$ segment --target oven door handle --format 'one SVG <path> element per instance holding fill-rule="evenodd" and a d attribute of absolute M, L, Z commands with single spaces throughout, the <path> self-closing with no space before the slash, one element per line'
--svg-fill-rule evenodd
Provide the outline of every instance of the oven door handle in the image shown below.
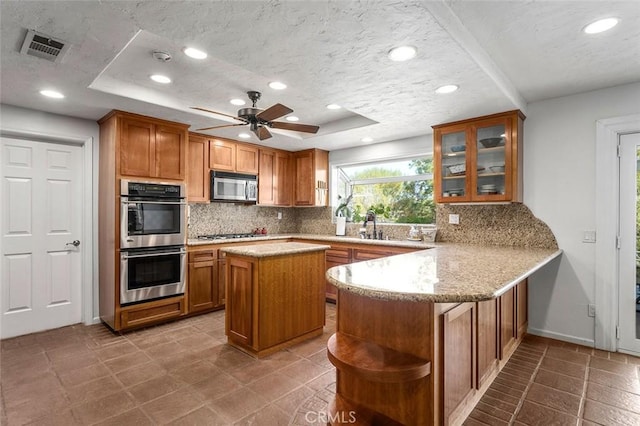
<path fill-rule="evenodd" d="M 174 205 L 187 205 L 186 201 L 180 201 L 176 202 L 172 201 L 157 201 L 135 200 L 137 201 L 131 200 L 121 200 L 124 205 L 147 204 L 153 204 Z"/>
<path fill-rule="evenodd" d="M 182 255 L 186 255 L 186 250 L 182 249 L 178 251 L 163 252 L 145 253 L 146 254 L 133 255 L 121 254 L 121 258 L 124 259 L 142 258 L 149 257 L 156 257 L 160 256 L 177 255 L 175 254 Z"/>

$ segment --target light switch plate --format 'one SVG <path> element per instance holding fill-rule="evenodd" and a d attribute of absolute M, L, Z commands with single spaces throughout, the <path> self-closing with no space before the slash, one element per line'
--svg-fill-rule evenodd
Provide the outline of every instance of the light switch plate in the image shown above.
<path fill-rule="evenodd" d="M 449 214 L 449 224 L 459 224 L 459 215 L 457 214 Z"/>
<path fill-rule="evenodd" d="M 586 230 L 584 231 L 583 232 L 583 237 L 582 242 L 585 243 L 595 243 L 596 241 L 596 231 L 594 230 Z"/>
<path fill-rule="evenodd" d="M 280 220 L 282 219 L 282 212 L 278 211 L 280 212 L 277 212 L 277 219 Z"/>

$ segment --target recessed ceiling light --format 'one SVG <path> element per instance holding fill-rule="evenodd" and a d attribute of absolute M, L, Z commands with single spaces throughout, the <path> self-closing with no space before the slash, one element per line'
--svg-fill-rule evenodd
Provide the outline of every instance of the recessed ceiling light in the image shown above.
<path fill-rule="evenodd" d="M 616 18 L 604 18 L 606 19 L 601 19 L 593 22 L 584 27 L 583 31 L 588 34 L 594 34 L 603 32 L 608 30 L 612 28 L 618 24 L 619 20 Z"/>
<path fill-rule="evenodd" d="M 183 51 L 186 55 L 192 58 L 197 59 L 204 59 L 208 56 L 206 52 L 190 47 L 186 47 Z"/>
<path fill-rule="evenodd" d="M 336 110 L 341 108 L 341 106 L 336 104 L 330 104 L 326 106 L 326 108 L 332 110 Z"/>
<path fill-rule="evenodd" d="M 441 94 L 445 94 L 454 92 L 460 88 L 456 85 L 445 85 L 436 89 L 435 92 Z"/>
<path fill-rule="evenodd" d="M 155 74 L 150 76 L 150 78 L 154 81 L 158 83 L 166 84 L 171 83 L 171 79 L 169 77 L 162 75 Z"/>
<path fill-rule="evenodd" d="M 52 90 L 42 90 L 41 89 L 40 94 L 47 97 L 58 99 L 61 99 L 65 97 L 62 93 Z"/>
<path fill-rule="evenodd" d="M 236 98 L 230 100 L 230 103 L 237 106 L 245 105 L 246 102 L 242 99 Z"/>
<path fill-rule="evenodd" d="M 286 117 L 287 122 L 288 121 L 295 122 L 299 121 L 299 118 L 296 116 L 290 116 Z"/>
<path fill-rule="evenodd" d="M 282 90 L 287 88 L 287 85 L 281 82 L 275 81 L 269 83 L 269 87 L 275 90 Z"/>
<path fill-rule="evenodd" d="M 246 133 L 240 133 L 238 136 L 243 139 L 247 139 L 250 138 L 250 134 Z"/>
<path fill-rule="evenodd" d="M 392 49 L 388 52 L 388 57 L 393 61 L 406 61 L 415 57 L 417 52 L 416 48 L 412 46 L 400 46 Z"/>
<path fill-rule="evenodd" d="M 361 141 L 366 143 L 374 141 L 373 140 L 373 138 L 369 137 L 363 137 L 361 140 Z"/>

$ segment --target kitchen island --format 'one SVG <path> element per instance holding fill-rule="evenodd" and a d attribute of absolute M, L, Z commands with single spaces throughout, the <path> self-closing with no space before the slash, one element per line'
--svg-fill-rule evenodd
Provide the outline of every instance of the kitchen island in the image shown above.
<path fill-rule="evenodd" d="M 225 330 L 229 344 L 257 357 L 265 356 L 287 347 L 318 335 L 322 334 L 325 318 L 325 304 L 324 300 L 325 284 L 325 251 L 331 247 L 327 245 L 292 242 L 279 242 L 268 244 L 231 246 L 221 249 L 226 255 L 226 297 Z"/>
<path fill-rule="evenodd" d="M 446 425 L 461 424 L 518 345 L 527 328 L 527 277 L 561 255 L 561 250 L 508 247 L 438 244 L 436 248 L 332 268 L 327 271 L 326 279 L 338 288 L 336 333 L 328 341 L 328 358 L 337 368 L 336 396 L 330 407 L 329 419 L 348 419 L 353 412 L 361 424 Z"/>

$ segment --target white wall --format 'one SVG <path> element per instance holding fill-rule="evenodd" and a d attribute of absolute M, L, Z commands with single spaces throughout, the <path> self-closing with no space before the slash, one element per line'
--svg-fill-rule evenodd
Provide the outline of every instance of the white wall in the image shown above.
<path fill-rule="evenodd" d="M 637 83 L 570 96 L 530 103 L 524 129 L 524 202 L 536 216 L 548 224 L 557 239 L 560 248 L 564 250 L 564 255 L 558 267 L 540 271 L 531 278 L 530 292 L 529 329 L 531 333 L 592 345 L 594 341 L 594 319 L 587 316 L 587 304 L 594 303 L 596 284 L 594 267 L 595 263 L 595 244 L 582 243 L 583 230 L 596 230 L 595 152 L 596 144 L 596 121 L 600 119 L 623 116 L 640 112 L 640 84 Z"/>
<path fill-rule="evenodd" d="M 82 265 L 89 270 L 86 276 L 92 277 L 83 286 L 83 322 L 88 323 L 99 321 L 98 296 L 98 236 L 97 232 L 98 216 L 97 190 L 98 186 L 98 155 L 99 125 L 94 121 L 59 115 L 2 104 L 0 104 L 0 132 L 7 135 L 29 135 L 40 138 L 61 141 L 86 142 L 91 149 L 85 152 L 85 163 L 91 164 L 90 170 L 86 171 L 85 178 L 91 179 L 91 189 L 84 194 L 86 198 L 91 199 L 91 223 L 84 224 L 85 236 L 88 243 L 84 247 L 90 250 L 90 254 L 82 259 L 89 259 L 89 265 Z"/>
<path fill-rule="evenodd" d="M 330 165 L 341 165 L 353 163 L 366 162 L 398 158 L 409 156 L 431 154 L 433 151 L 433 143 L 431 134 L 417 137 L 373 144 L 338 150 L 331 151 L 329 155 L 329 161 Z"/>

